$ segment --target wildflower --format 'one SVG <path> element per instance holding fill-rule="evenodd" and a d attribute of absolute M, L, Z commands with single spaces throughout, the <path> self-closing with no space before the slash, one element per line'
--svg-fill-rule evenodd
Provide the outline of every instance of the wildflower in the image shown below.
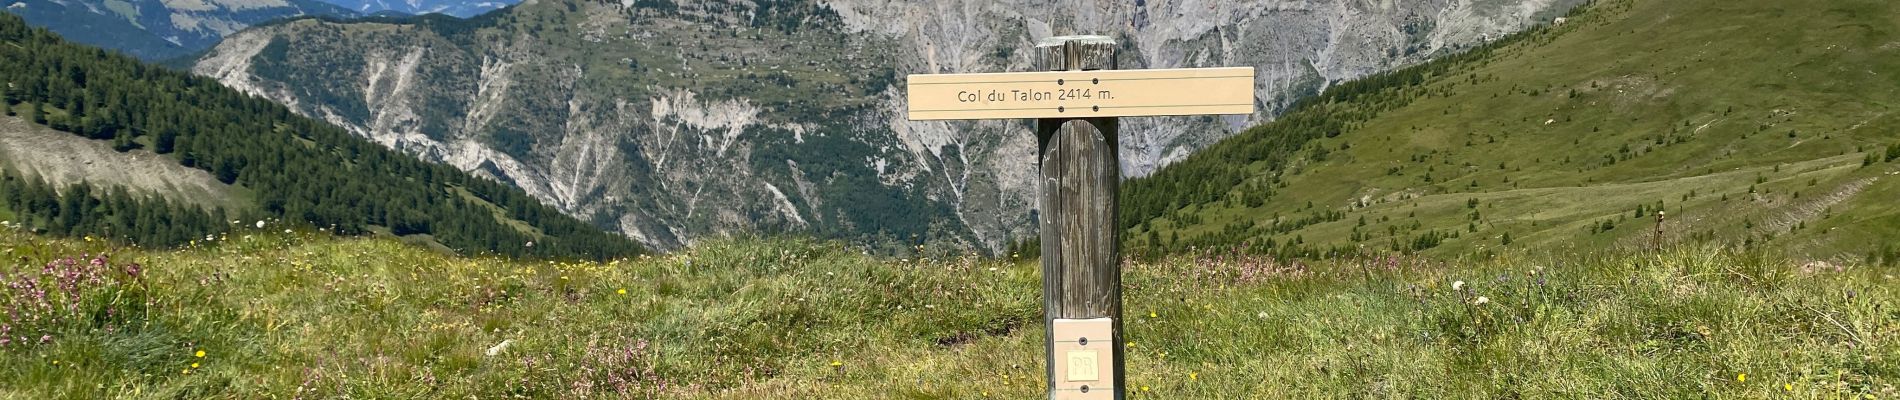
<path fill-rule="evenodd" d="M 1190 381 L 1198 381 L 1198 374 L 1196 373 L 1191 372 L 1189 375 Z"/>
<path fill-rule="evenodd" d="M 1474 302 L 1475 305 L 1483 305 L 1488 303 L 1489 301 L 1487 297 L 1483 296 L 1479 296 Z"/>
<path fill-rule="evenodd" d="M 840 367 L 844 364 L 840 361 L 835 360 L 830 363 L 830 366 L 835 367 Z"/>
<path fill-rule="evenodd" d="M 195 352 L 195 357 L 199 358 L 203 358 L 206 356 L 206 352 L 202 350 L 199 350 Z"/>
<path fill-rule="evenodd" d="M 621 295 L 625 295 L 627 292 L 627 290 L 623 288 L 617 290 L 617 294 Z"/>
<path fill-rule="evenodd" d="M 1792 384 L 1790 384 L 1784 383 L 1784 387 L 1783 385 L 1784 391 L 1792 392 Z"/>
<path fill-rule="evenodd" d="M 1151 318 L 1156 318 L 1158 317 L 1155 311 L 1151 310 L 1148 314 L 1148 317 Z"/>
<path fill-rule="evenodd" d="M 1452 284 L 1452 288 L 1454 291 L 1458 290 L 1462 290 L 1465 284 L 1465 282 L 1461 280 L 1456 281 Z"/>
<path fill-rule="evenodd" d="M 191 368 L 195 369 L 199 368 L 200 364 L 195 362 L 190 365 Z"/>
<path fill-rule="evenodd" d="M 189 369 L 185 369 L 181 370 L 181 372 L 182 375 L 189 375 L 191 372 L 191 370 Z"/>
<path fill-rule="evenodd" d="M 254 224 L 256 228 L 260 229 L 265 227 L 266 226 L 266 222 L 262 220 L 259 220 Z"/>
<path fill-rule="evenodd" d="M 1747 375 L 1745 373 L 1737 374 L 1737 378 L 1736 378 L 1738 382 L 1745 382 L 1746 380 Z"/>
<path fill-rule="evenodd" d="M 508 348 L 512 343 L 512 339 L 507 339 L 488 349 L 485 354 L 492 357 L 500 354 Z"/>
<path fill-rule="evenodd" d="M 1150 387 L 1146 385 L 1144 385 L 1140 387 L 1140 390 L 1144 392 L 1150 391 Z"/>

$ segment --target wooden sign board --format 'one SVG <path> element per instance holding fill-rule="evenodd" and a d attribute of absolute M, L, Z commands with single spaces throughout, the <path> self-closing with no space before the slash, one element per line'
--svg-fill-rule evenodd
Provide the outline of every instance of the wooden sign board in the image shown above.
<path fill-rule="evenodd" d="M 943 120 L 1165 116 L 1219 114 L 1252 114 L 1255 110 L 1255 72 L 1251 67 L 1228 68 L 1072 71 L 1013 73 L 908 75 L 908 112 L 910 120 Z"/>

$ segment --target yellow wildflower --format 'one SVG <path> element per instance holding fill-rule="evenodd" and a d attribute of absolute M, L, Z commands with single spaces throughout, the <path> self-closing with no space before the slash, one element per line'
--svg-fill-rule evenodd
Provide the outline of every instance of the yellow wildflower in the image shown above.
<path fill-rule="evenodd" d="M 830 363 L 830 366 L 834 367 L 838 367 L 843 365 L 841 361 L 837 361 L 835 360 Z"/>
<path fill-rule="evenodd" d="M 1151 310 L 1148 314 L 1148 317 L 1151 318 L 1157 318 L 1157 316 L 1156 312 Z"/>
<path fill-rule="evenodd" d="M 199 368 L 199 363 L 193 363 L 189 366 L 194 369 Z"/>
<path fill-rule="evenodd" d="M 1737 378 L 1736 378 L 1738 382 L 1745 382 L 1747 377 L 1745 373 L 1740 373 L 1742 374 L 1738 374 Z"/>
<path fill-rule="evenodd" d="M 1192 373 L 1192 371 L 1189 375 L 1190 379 L 1190 381 L 1198 381 L 1198 374 L 1196 373 Z"/>
<path fill-rule="evenodd" d="M 623 288 L 617 290 L 617 294 L 621 295 L 625 295 L 627 292 L 627 290 Z"/>
<path fill-rule="evenodd" d="M 199 358 L 203 358 L 206 356 L 206 352 L 202 350 L 198 350 L 195 354 L 195 357 Z"/>
<path fill-rule="evenodd" d="M 1144 385 L 1140 387 L 1140 390 L 1144 392 L 1150 391 L 1150 387 L 1145 385 Z"/>
<path fill-rule="evenodd" d="M 1788 391 L 1791 392 L 1792 390 L 1792 385 L 1790 384 L 1784 384 L 1784 391 Z"/>

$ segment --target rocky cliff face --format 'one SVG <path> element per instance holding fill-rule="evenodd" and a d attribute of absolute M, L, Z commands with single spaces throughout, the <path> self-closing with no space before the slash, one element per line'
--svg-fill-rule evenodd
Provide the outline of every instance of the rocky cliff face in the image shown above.
<path fill-rule="evenodd" d="M 469 20 L 428 19 L 412 23 L 333 23 L 306 19 L 234 35 L 197 62 L 194 71 L 340 125 L 382 143 L 517 185 L 550 204 L 660 248 L 678 247 L 701 237 L 747 231 L 800 231 L 901 245 L 926 239 L 993 250 L 1032 233 L 1034 141 L 1027 121 L 911 122 L 903 117 L 902 78 L 905 74 L 1022 71 L 1030 67 L 1026 50 L 1040 37 L 1069 34 L 1108 34 L 1123 42 L 1122 68 L 1249 66 L 1258 67 L 1259 111 L 1249 116 L 1128 119 L 1121 134 L 1124 174 L 1143 175 L 1336 83 L 1452 51 L 1554 17 L 1579 0 L 1293 1 L 1018 1 L 1004 0 L 756 2 L 741 0 L 682 2 L 628 0 L 619 3 L 531 0 L 521 6 Z"/>

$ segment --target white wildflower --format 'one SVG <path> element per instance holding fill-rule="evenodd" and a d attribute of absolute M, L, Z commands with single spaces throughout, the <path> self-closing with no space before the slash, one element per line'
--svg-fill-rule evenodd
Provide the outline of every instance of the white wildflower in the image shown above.
<path fill-rule="evenodd" d="M 1461 280 L 1457 281 L 1455 281 L 1452 285 L 1452 289 L 1456 291 L 1457 290 L 1462 290 L 1465 284 L 1465 282 Z"/>
<path fill-rule="evenodd" d="M 1478 296 L 1474 301 L 1474 305 L 1483 305 L 1489 302 L 1488 298 L 1484 296 Z"/>
<path fill-rule="evenodd" d="M 497 356 L 507 349 L 512 343 L 512 339 L 507 339 L 492 347 L 486 350 L 486 356 Z"/>
<path fill-rule="evenodd" d="M 260 229 L 265 227 L 266 226 L 266 222 L 262 220 L 256 221 L 255 226 L 255 227 Z"/>

